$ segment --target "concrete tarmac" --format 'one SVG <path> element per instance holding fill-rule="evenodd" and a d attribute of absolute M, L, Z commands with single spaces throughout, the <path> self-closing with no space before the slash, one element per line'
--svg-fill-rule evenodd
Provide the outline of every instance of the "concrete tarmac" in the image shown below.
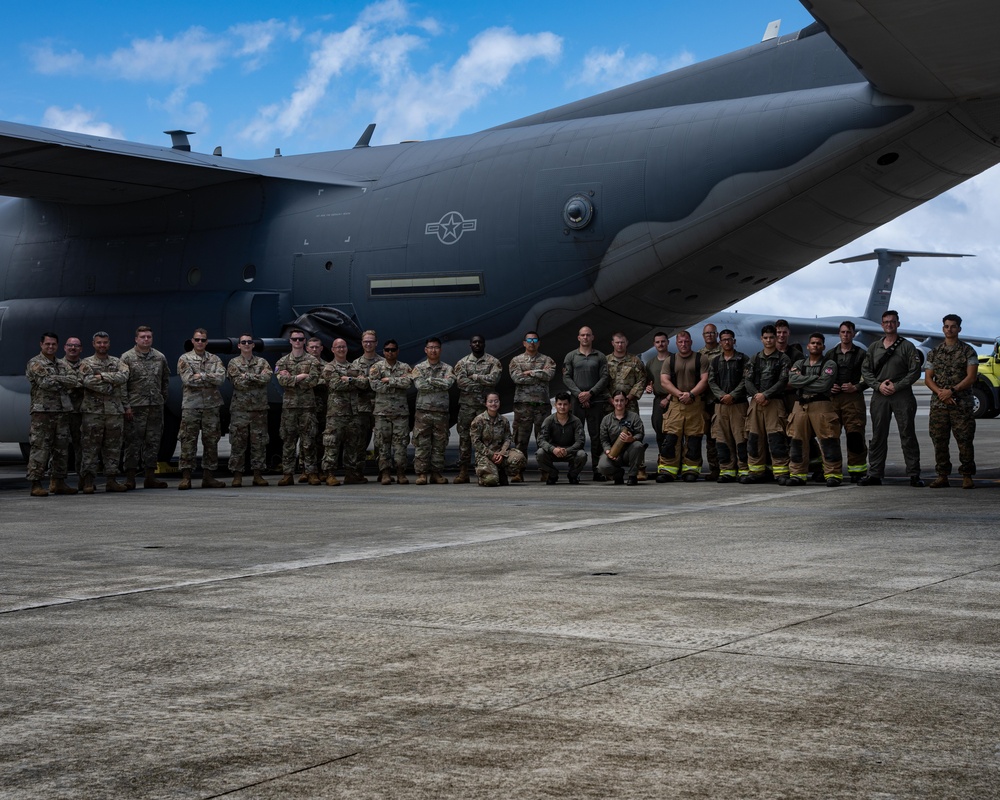
<path fill-rule="evenodd" d="M 884 487 L 681 484 L 543 486 L 536 481 L 495 490 L 469 486 L 359 486 L 173 490 L 32 499 L 14 455 L 0 469 L 0 798 L 918 798 L 1000 798 L 1000 490 L 1000 419 L 979 422 L 977 490 L 910 488 L 894 444 Z M 918 424 L 926 478 L 934 477 L 924 395 Z"/>

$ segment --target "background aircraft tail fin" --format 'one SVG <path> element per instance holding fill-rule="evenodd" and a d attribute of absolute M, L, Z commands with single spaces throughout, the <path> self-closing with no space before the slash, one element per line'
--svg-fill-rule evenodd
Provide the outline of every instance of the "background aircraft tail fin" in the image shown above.
<path fill-rule="evenodd" d="M 834 261 L 830 263 L 853 263 L 870 260 L 878 260 L 878 265 L 864 313 L 863 318 L 881 324 L 882 315 L 890 308 L 891 296 L 896 272 L 899 266 L 913 257 L 975 257 L 968 254 L 941 253 L 893 250 L 879 247 L 873 252 Z"/>

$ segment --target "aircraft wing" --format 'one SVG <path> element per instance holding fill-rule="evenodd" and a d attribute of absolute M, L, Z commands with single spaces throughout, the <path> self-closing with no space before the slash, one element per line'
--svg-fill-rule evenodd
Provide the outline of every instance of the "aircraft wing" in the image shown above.
<path fill-rule="evenodd" d="M 0 195 L 79 204 L 104 204 L 130 202 L 256 177 L 275 177 L 321 183 L 325 185 L 365 185 L 356 178 L 296 167 L 294 158 L 245 161 L 209 155 L 0 121 Z"/>
<path fill-rule="evenodd" d="M 800 0 L 810 14 L 827 29 L 828 33 L 854 62 L 865 77 L 884 94 L 899 97 L 934 100 L 965 100 L 995 96 L 996 77 L 1000 72 L 1000 49 L 996 42 L 1000 24 L 1000 4 L 993 0 L 963 0 L 959 3 L 924 0 Z"/>

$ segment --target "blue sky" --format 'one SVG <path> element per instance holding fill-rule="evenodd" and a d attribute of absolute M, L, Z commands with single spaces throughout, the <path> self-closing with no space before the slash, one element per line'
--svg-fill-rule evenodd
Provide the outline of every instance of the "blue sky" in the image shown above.
<path fill-rule="evenodd" d="M 369 121 L 378 123 L 374 144 L 462 135 L 755 43 L 771 20 L 782 19 L 782 33 L 805 27 L 812 19 L 796 0 L 717 0 L 711 3 L 635 2 L 626 7 L 594 2 L 473 4 L 444 2 L 239 3 L 131 3 L 93 5 L 64 2 L 9 5 L 0 34 L 0 119 L 160 144 L 168 142 L 163 130 L 178 128 L 194 131 L 193 148 L 207 152 L 220 144 L 226 156 L 251 158 L 352 147 Z M 977 259 L 912 261 L 900 270 L 894 300 L 905 325 L 939 327 L 941 314 L 953 310 L 966 318 L 965 330 L 1000 334 L 998 255 L 1000 248 L 993 212 L 1000 204 L 1000 174 L 995 169 L 737 305 L 739 311 L 787 314 L 843 315 L 861 312 L 869 290 L 871 266 L 830 267 L 829 260 L 879 247 L 974 253 Z"/>

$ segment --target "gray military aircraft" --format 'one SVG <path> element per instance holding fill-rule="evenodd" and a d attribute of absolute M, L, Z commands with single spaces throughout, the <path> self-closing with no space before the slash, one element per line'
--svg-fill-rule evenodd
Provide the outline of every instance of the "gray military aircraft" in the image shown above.
<path fill-rule="evenodd" d="M 447 361 L 464 353 L 471 333 L 483 333 L 498 356 L 515 353 L 527 328 L 540 331 L 544 351 L 558 355 L 574 346 L 580 324 L 622 330 L 635 342 L 659 327 L 675 330 L 705 318 L 1000 162 L 1000 47 L 1000 5 L 993 0 L 878 2 L 871 0 L 802 0 L 817 23 L 727 55 L 466 136 L 372 148 L 370 128 L 350 150 L 244 161 L 190 151 L 185 132 L 174 132 L 175 147 L 164 148 L 0 122 L 0 194 L 0 255 L 0 440 L 25 441 L 28 418 L 24 367 L 44 329 L 85 338 L 102 328 L 122 350 L 130 346 L 136 324 L 151 324 L 159 347 L 173 360 L 196 325 L 207 328 L 223 352 L 242 331 L 252 331 L 266 351 L 293 320 L 328 339 L 370 328 L 399 340 L 408 361 L 417 358 L 427 335 L 442 337 Z M 169 406 L 176 411 L 179 393 L 174 385 Z"/>
<path fill-rule="evenodd" d="M 823 333 L 830 348 L 839 341 L 839 327 L 845 319 L 855 323 L 857 334 L 855 341 L 858 345 L 867 345 L 882 335 L 881 319 L 883 313 L 889 309 L 897 270 L 904 263 L 915 257 L 942 257 L 951 258 L 970 257 L 969 254 L 956 254 L 908 251 L 879 248 L 872 252 L 838 260 L 830 263 L 854 263 L 876 259 L 878 264 L 865 310 L 861 316 L 813 317 L 793 317 L 782 314 L 770 314 L 723 312 L 712 316 L 690 327 L 690 331 L 696 343 L 701 341 L 699 335 L 706 325 L 713 324 L 718 330 L 729 329 L 735 332 L 739 350 L 750 355 L 761 349 L 760 328 L 767 324 L 774 324 L 777 318 L 785 319 L 789 324 L 793 341 L 803 340 L 814 332 Z M 943 341 L 943 331 L 901 328 L 899 334 L 915 341 L 915 344 L 925 353 Z M 974 345 L 994 344 L 995 334 L 983 335 L 963 331 L 962 340 Z"/>

